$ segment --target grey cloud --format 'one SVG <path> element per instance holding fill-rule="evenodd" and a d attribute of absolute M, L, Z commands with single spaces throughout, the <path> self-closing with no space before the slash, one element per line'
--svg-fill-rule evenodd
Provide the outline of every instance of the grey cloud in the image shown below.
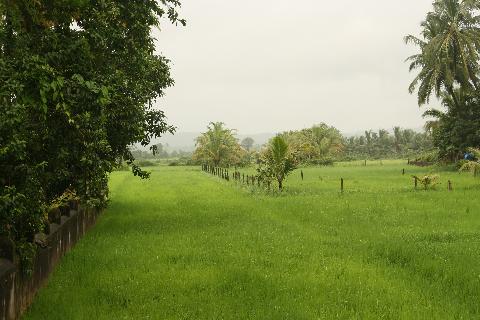
<path fill-rule="evenodd" d="M 317 0 L 286 1 L 282 0 L 184 0 L 181 13 L 188 21 L 188 27 L 176 27 L 163 23 L 161 33 L 156 33 L 158 51 L 172 60 L 172 70 L 176 84 L 158 104 L 167 114 L 171 122 L 182 131 L 200 131 L 211 121 L 222 121 L 244 133 L 276 131 L 300 128 L 319 122 L 326 122 L 348 132 L 369 128 L 387 128 L 397 125 L 415 128 L 424 123 L 415 97 L 408 94 L 408 85 L 414 75 L 409 73 L 404 59 L 416 50 L 403 44 L 403 36 L 409 33 L 418 33 L 420 22 L 431 7 L 431 0 L 364 0 L 327 1 Z"/>

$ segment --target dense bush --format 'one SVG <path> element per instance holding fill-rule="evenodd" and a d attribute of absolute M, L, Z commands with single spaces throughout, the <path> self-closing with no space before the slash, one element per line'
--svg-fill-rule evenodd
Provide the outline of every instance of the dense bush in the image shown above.
<path fill-rule="evenodd" d="M 151 28 L 159 25 L 159 17 L 166 16 L 173 21 L 178 21 L 174 7 L 180 4 L 175 0 L 164 0 L 159 4 L 153 0 L 140 1 L 108 0 L 99 2 L 86 0 L 70 1 L 0 1 L 0 237 L 9 239 L 17 244 L 18 251 L 31 252 L 33 235 L 40 230 L 45 222 L 45 210 L 68 189 L 73 190 L 85 204 L 101 207 L 107 203 L 107 175 L 122 158 L 132 166 L 134 174 L 144 178 L 149 176 L 136 164 L 128 146 L 135 143 L 148 145 L 151 139 L 174 129 L 167 124 L 163 112 L 153 109 L 152 102 L 163 94 L 164 89 L 173 84 L 169 71 L 168 60 L 154 54 L 154 39 L 150 36 Z"/>

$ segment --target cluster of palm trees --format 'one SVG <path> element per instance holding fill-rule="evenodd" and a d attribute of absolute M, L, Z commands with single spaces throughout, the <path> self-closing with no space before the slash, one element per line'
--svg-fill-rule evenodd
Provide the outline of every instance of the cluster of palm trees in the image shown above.
<path fill-rule="evenodd" d="M 344 156 L 348 159 L 379 159 L 407 157 L 423 153 L 432 149 L 433 145 L 431 134 L 428 132 L 419 132 L 409 129 L 403 129 L 399 127 L 394 127 L 392 133 L 386 130 L 382 129 L 377 132 L 371 130 L 367 131 L 362 135 L 350 137 L 346 139 Z"/>
<path fill-rule="evenodd" d="M 435 119 L 426 123 L 427 129 L 432 130 L 435 146 L 439 148 L 441 156 L 454 160 L 460 157 L 462 153 L 469 147 L 476 147 L 480 145 L 480 47 L 480 0 L 435 0 L 433 4 L 433 11 L 429 12 L 421 25 L 423 29 L 420 37 L 410 35 L 405 38 L 406 43 L 412 43 L 420 49 L 419 53 L 412 56 L 407 59 L 410 63 L 410 70 L 419 70 L 418 74 L 409 87 L 411 93 L 418 89 L 418 102 L 420 106 L 430 103 L 430 98 L 434 95 L 441 100 L 444 110 L 432 109 L 426 111 L 424 115 Z"/>

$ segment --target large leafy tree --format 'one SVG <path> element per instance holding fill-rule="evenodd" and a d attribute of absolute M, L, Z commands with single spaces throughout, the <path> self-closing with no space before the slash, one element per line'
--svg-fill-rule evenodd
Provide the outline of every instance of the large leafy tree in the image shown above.
<path fill-rule="evenodd" d="M 215 166 L 224 165 L 234 165 L 238 163 L 244 151 L 241 147 L 239 143 L 234 130 L 226 128 L 224 122 L 211 122 L 208 126 L 206 132 L 201 134 L 196 140 L 196 149 L 194 153 L 194 158 L 213 165 Z"/>
<path fill-rule="evenodd" d="M 179 4 L 178 0 L 144 1 L 115 0 L 48 0 L 44 1 L 22 0 L 0 0 L 0 209 L 7 220 L 0 220 L 0 237 L 7 237 L 20 244 L 26 244 L 40 228 L 43 209 L 68 189 L 75 192 L 84 202 L 98 206 L 105 205 L 107 198 L 107 175 L 120 158 L 132 164 L 134 173 L 145 178 L 149 174 L 133 164 L 134 158 L 128 146 L 135 143 L 148 145 L 151 139 L 173 129 L 165 120 L 163 112 L 153 107 L 153 102 L 163 95 L 165 88 L 173 84 L 166 58 L 154 54 L 155 46 L 151 33 L 152 28 L 158 27 L 162 17 L 181 23 L 175 10 Z"/>

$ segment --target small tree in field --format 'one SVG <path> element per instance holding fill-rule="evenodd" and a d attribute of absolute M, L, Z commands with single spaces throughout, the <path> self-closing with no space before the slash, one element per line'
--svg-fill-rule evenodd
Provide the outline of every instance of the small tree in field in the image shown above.
<path fill-rule="evenodd" d="M 296 157 L 283 137 L 279 136 L 275 136 L 269 143 L 267 149 L 265 149 L 261 157 L 259 166 L 257 170 L 259 174 L 259 179 L 265 181 L 277 181 L 279 190 L 283 190 L 283 181 L 296 167 Z"/>
<path fill-rule="evenodd" d="M 221 164 L 234 164 L 238 163 L 243 151 L 235 135 L 235 130 L 226 128 L 224 123 L 220 122 L 211 122 L 207 128 L 208 130 L 196 139 L 196 149 L 194 153 L 194 159 L 199 160 L 213 164 L 214 166 L 218 166 Z"/>

